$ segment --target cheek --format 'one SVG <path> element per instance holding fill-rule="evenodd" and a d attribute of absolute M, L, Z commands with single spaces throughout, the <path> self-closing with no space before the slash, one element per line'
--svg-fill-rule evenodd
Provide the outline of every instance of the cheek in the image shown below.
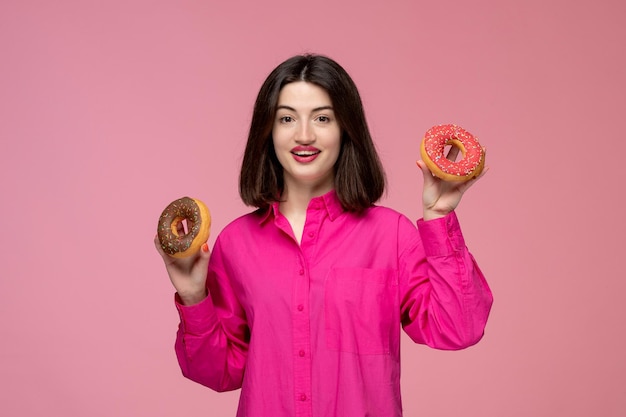
<path fill-rule="evenodd" d="M 339 130 L 337 130 L 333 136 L 333 137 L 332 143 L 333 141 L 333 146 L 336 150 L 338 154 L 339 153 L 342 147 L 342 132 Z"/>
<path fill-rule="evenodd" d="M 275 125 L 272 130 L 272 141 L 275 149 L 279 148 L 289 141 L 289 134 L 285 127 L 278 126 Z"/>
<path fill-rule="evenodd" d="M 273 131 L 272 134 L 272 150 L 273 148 L 275 158 L 276 158 L 281 166 L 284 166 L 286 162 L 285 157 L 286 159 L 285 153 L 286 147 L 285 142 L 281 136 L 279 132 Z"/>
<path fill-rule="evenodd" d="M 342 149 L 342 147 L 341 142 L 338 142 L 332 149 L 332 154 L 333 152 L 332 159 L 333 164 L 334 166 L 337 162 L 341 153 Z"/>

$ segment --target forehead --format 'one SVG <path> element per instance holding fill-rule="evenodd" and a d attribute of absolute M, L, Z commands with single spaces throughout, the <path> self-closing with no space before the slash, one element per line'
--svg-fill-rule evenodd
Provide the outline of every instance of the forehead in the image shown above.
<path fill-rule="evenodd" d="M 277 106 L 287 106 L 295 108 L 316 108 L 322 106 L 331 106 L 332 102 L 326 90 L 315 84 L 303 81 L 297 81 L 285 85 L 280 91 Z"/>

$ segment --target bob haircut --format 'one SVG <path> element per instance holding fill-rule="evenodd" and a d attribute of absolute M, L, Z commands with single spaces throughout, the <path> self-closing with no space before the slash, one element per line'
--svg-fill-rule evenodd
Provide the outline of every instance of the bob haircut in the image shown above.
<path fill-rule="evenodd" d="M 367 124 L 360 95 L 354 82 L 342 67 L 332 59 L 319 55 L 307 54 L 292 57 L 283 62 L 270 73 L 260 89 L 254 107 L 251 124 L 239 178 L 239 190 L 241 198 L 246 205 L 266 209 L 271 203 L 279 201 L 284 188 L 283 169 L 276 156 L 273 143 L 272 133 L 279 94 L 283 87 L 291 82 L 304 81 L 314 84 L 322 88 L 329 94 L 341 131 L 341 148 L 335 167 L 334 187 L 340 202 L 346 211 L 361 212 L 375 203 L 384 194 L 386 181 L 382 165 L 372 140 Z"/>

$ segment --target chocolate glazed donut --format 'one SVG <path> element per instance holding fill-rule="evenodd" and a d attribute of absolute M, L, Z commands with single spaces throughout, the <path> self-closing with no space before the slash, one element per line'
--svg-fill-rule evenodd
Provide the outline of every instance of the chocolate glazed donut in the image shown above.
<path fill-rule="evenodd" d="M 180 258 L 189 256 L 197 252 L 203 243 L 207 241 L 209 234 L 211 219 L 208 209 L 204 203 L 199 200 L 188 197 L 184 197 L 174 201 L 168 205 L 162 213 L 159 220 L 157 233 L 159 241 L 164 252 L 173 257 Z M 183 230 L 180 226 L 184 219 L 187 223 L 187 233 L 181 234 L 179 230 Z"/>

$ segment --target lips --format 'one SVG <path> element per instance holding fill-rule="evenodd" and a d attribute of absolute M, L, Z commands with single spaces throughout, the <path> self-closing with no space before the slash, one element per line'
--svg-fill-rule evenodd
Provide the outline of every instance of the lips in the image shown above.
<path fill-rule="evenodd" d="M 310 146 L 297 146 L 290 151 L 296 161 L 303 163 L 312 162 L 321 152 L 320 150 L 314 147 Z"/>

